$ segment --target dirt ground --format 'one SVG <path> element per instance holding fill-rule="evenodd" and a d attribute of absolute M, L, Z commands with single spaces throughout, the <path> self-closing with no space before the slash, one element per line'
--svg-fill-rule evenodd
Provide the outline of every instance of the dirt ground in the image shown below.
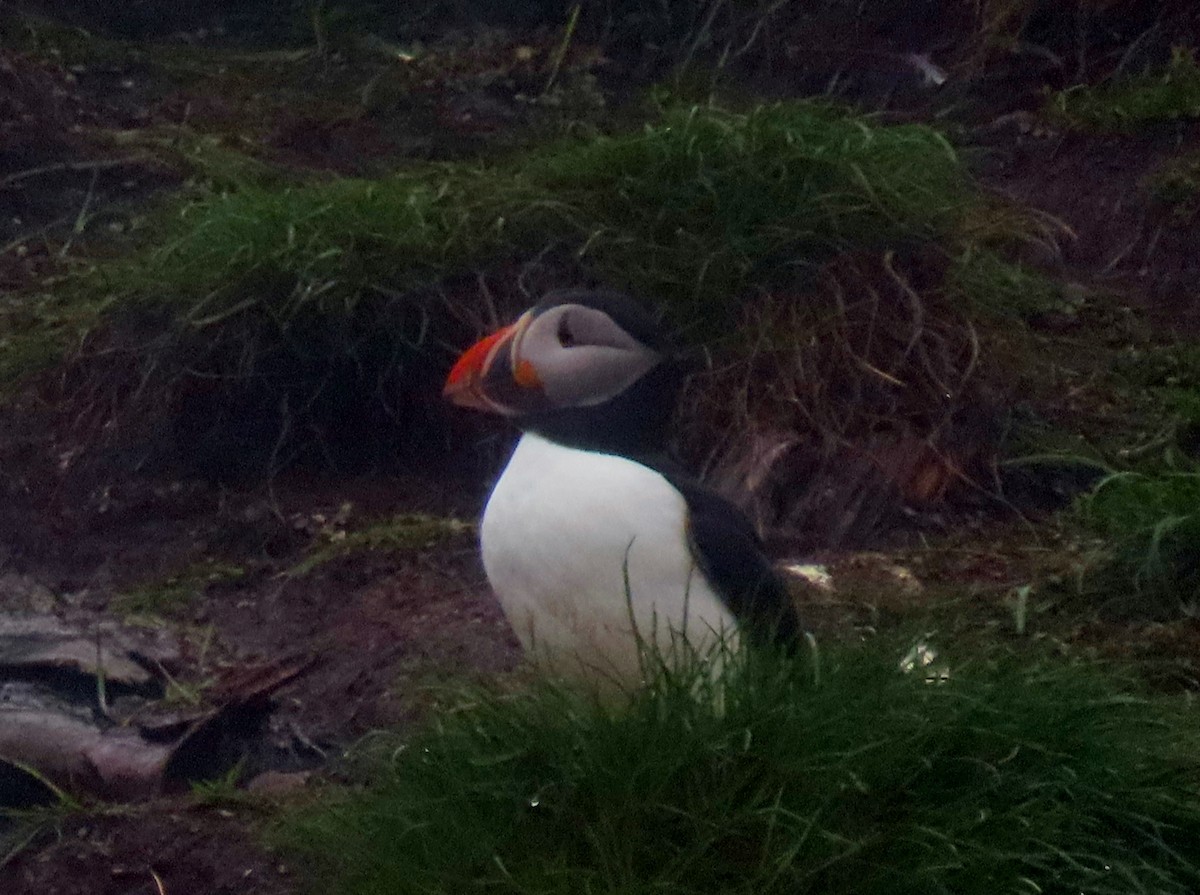
<path fill-rule="evenodd" d="M 210 692 L 255 669 L 293 662 L 304 670 L 275 693 L 265 741 L 245 769 L 246 798 L 225 801 L 182 792 L 128 805 L 88 804 L 84 810 L 44 815 L 0 866 L 5 895 L 142 895 L 190 893 L 295 893 L 303 876 L 258 842 L 276 801 L 304 797 L 309 774 L 335 773 L 341 752 L 369 731 L 418 719 L 429 683 L 509 672 L 518 666 L 518 648 L 486 586 L 471 529 L 438 538 L 434 546 L 346 552 L 302 576 L 288 573 L 316 547 L 400 512 L 474 520 L 486 492 L 487 476 L 387 470 L 349 478 L 298 470 L 243 487 L 199 480 L 160 468 L 114 476 L 78 460 L 70 422 L 44 397 L 54 391 L 50 382 L 0 409 L 0 611 L 49 611 L 83 629 L 115 616 L 121 595 L 206 563 L 238 572 L 203 580 L 198 597 L 170 607 L 161 621 L 180 642 L 179 682 Z M 200 131 L 237 130 L 263 162 L 286 169 L 371 173 L 408 158 L 451 156 L 532 126 L 510 97 L 532 73 L 517 69 L 507 95 L 471 79 L 517 47 L 540 47 L 546 32 L 476 43 L 449 85 L 423 72 L 405 97 L 365 117 L 338 105 L 340 61 L 287 57 L 292 80 L 321 69 L 320 97 L 301 109 L 293 101 L 295 87 L 227 90 L 228 83 L 204 73 L 189 79 L 149 63 L 144 48 L 108 49 L 105 63 L 73 63 L 43 34 L 40 46 L 0 55 L 0 246 L 0 286 L 18 295 L 88 259 L 120 253 L 136 240 L 139 210 L 154 197 L 184 184 L 182 168 L 112 142 L 119 133 L 188 121 Z M 1117 292 L 1165 332 L 1195 333 L 1200 323 L 1200 264 L 1196 227 L 1179 227 L 1144 197 L 1142 179 L 1166 156 L 1200 144 L 1195 123 L 1127 137 L 1084 137 L 1035 122 L 1009 90 L 1000 90 L 991 114 L 974 116 L 971 143 L 984 149 L 979 167 L 986 185 L 1062 221 L 1071 233 L 1054 259 L 1062 277 Z M 1067 574 L 1079 548 L 1041 531 L 1032 547 L 1012 519 L 981 519 L 937 544 L 885 554 L 817 555 L 848 582 L 843 596 L 810 592 L 810 622 L 819 630 L 852 632 L 948 589 L 967 594 L 983 618 L 1004 619 L 1004 599 L 1033 576 Z M 1162 662 L 1164 680 L 1190 687 L 1200 634 L 1197 622 L 1132 626 L 1089 619 L 1069 627 L 1074 642 Z M 1075 319 L 1045 321 L 1047 337 L 1092 338 Z"/>

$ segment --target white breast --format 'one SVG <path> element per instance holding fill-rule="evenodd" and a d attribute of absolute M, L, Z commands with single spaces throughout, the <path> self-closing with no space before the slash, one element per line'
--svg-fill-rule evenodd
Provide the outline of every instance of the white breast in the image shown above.
<path fill-rule="evenodd" d="M 730 640 L 736 623 L 697 567 L 687 540 L 687 507 L 682 495 L 658 472 L 628 459 L 561 446 L 531 433 L 523 436 L 489 499 L 481 524 L 482 556 L 487 575 L 509 621 L 529 656 L 561 673 L 613 678 L 626 682 L 640 679 L 639 642 L 655 645 L 662 656 L 676 655 L 682 638 L 702 656 L 723 638 Z"/>

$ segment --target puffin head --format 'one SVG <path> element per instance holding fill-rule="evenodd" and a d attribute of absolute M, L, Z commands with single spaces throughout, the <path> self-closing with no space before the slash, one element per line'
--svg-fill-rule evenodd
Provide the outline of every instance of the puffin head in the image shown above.
<path fill-rule="evenodd" d="M 657 321 L 630 297 L 614 292 L 579 289 L 553 291 L 511 324 L 483 338 L 463 353 L 450 371 L 442 394 L 452 403 L 509 417 L 523 430 L 534 431 L 564 443 L 604 450 L 652 450 L 662 447 L 681 378 L 674 347 Z"/>

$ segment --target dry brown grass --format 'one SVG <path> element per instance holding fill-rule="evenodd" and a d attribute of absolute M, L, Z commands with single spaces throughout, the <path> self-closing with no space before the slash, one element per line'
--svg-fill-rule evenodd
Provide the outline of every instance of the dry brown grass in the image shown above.
<path fill-rule="evenodd" d="M 903 506 L 932 506 L 952 493 L 991 491 L 990 470 L 998 446 L 1000 405 L 997 373 L 985 356 L 986 338 L 947 286 L 948 261 L 934 250 L 905 256 L 889 251 L 878 254 L 847 254 L 826 265 L 815 288 L 796 292 L 768 291 L 747 306 L 744 325 L 750 336 L 748 353 L 693 378 L 684 405 L 685 430 L 709 433 L 713 450 L 690 449 L 726 492 L 747 495 L 746 507 L 762 526 L 809 545 L 853 546 L 871 542 Z"/>

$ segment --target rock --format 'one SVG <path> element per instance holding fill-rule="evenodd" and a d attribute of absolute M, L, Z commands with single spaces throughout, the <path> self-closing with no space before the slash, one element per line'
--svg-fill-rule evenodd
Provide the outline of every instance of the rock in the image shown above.
<path fill-rule="evenodd" d="M 807 586 L 824 593 L 832 593 L 835 589 L 832 575 L 824 565 L 795 562 L 788 562 L 778 566 L 779 570 L 798 580 Z"/>
<path fill-rule="evenodd" d="M 94 631 L 86 631 L 72 626 L 53 616 L 44 614 L 0 614 L 0 669 L 18 669 L 24 674 L 36 674 L 40 671 L 72 671 L 91 676 L 103 675 L 106 681 L 139 688 L 149 685 L 156 677 L 131 657 L 140 653 L 143 639 L 114 626 L 97 627 Z"/>
<path fill-rule="evenodd" d="M 291 772 L 284 772 L 272 770 L 268 770 L 254 777 L 246 786 L 248 791 L 266 795 L 286 795 L 301 790 L 306 786 L 311 775 L 309 771 Z"/>
<path fill-rule="evenodd" d="M 40 613 L 49 613 L 55 609 L 55 597 L 52 591 L 29 576 L 9 572 L 0 575 L 0 607 L 12 610 L 22 610 Z"/>

